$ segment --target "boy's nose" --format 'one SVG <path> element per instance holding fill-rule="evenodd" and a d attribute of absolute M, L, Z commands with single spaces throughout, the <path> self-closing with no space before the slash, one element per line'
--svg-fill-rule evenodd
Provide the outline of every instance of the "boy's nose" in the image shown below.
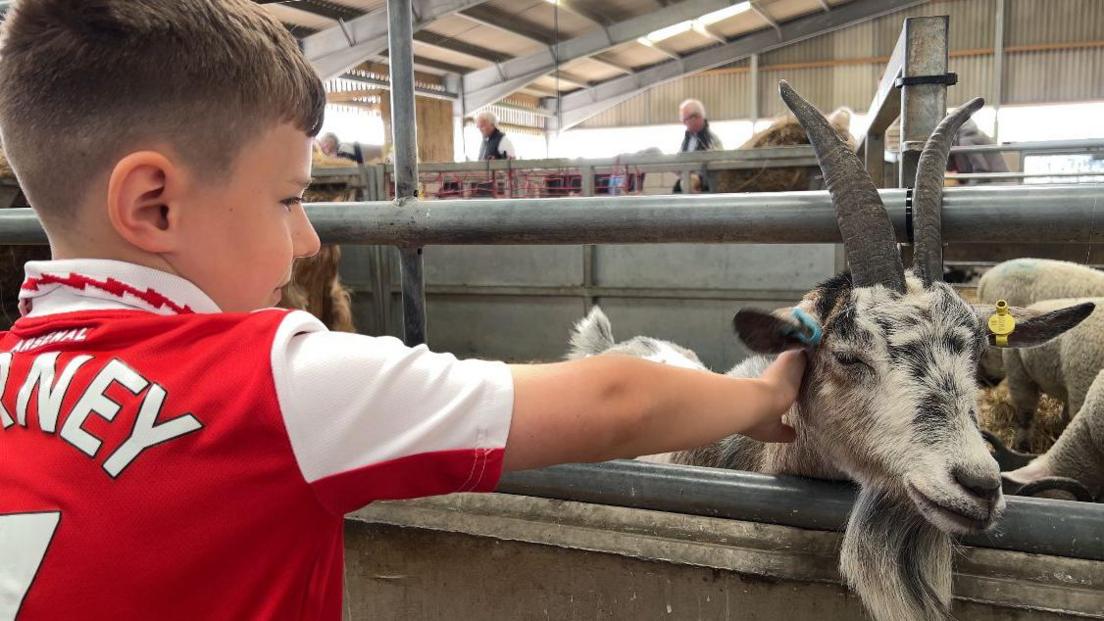
<path fill-rule="evenodd" d="M 300 207 L 298 213 L 297 225 L 293 233 L 293 250 L 296 258 L 305 258 L 313 256 L 319 252 L 321 243 L 318 235 L 307 217 L 305 210 Z"/>

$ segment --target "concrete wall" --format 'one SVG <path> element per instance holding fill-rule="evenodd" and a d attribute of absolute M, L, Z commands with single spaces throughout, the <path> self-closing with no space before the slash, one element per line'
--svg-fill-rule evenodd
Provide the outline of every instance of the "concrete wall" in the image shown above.
<path fill-rule="evenodd" d="M 423 620 L 709 619 L 848 621 L 867 618 L 857 597 L 842 585 L 837 571 L 839 534 L 736 521 L 506 495 L 459 495 L 399 503 L 380 503 L 351 516 L 346 523 L 346 619 Z M 956 558 L 954 615 L 962 621 L 1047 621 L 1066 618 L 1104 618 L 1104 563 L 965 547 Z"/>
<path fill-rule="evenodd" d="M 595 303 L 609 314 L 618 339 L 643 334 L 668 339 L 694 349 L 713 369 L 726 369 L 747 355 L 731 330 L 733 312 L 744 306 L 771 308 L 792 304 L 806 291 L 837 271 L 836 247 L 830 245 L 662 244 L 658 245 L 578 246 L 441 246 L 425 248 L 428 336 L 431 347 L 466 357 L 484 357 L 516 361 L 555 360 L 564 354 L 570 328 Z M 373 249 L 344 247 L 343 279 L 353 288 L 359 327 L 373 333 L 372 259 Z M 393 288 L 400 282 L 393 251 L 388 250 L 391 302 L 386 332 L 400 334 L 401 304 Z"/>

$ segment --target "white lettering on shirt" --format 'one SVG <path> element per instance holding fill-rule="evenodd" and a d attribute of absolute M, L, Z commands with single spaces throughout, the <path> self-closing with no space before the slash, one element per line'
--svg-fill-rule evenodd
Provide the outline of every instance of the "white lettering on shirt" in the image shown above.
<path fill-rule="evenodd" d="M 88 355 L 80 355 L 73 358 L 65 368 L 55 384 L 54 379 L 56 363 L 59 353 L 53 352 L 37 356 L 18 395 L 16 410 L 17 423 L 25 427 L 27 410 L 32 393 L 37 386 L 38 398 L 38 419 L 41 430 L 50 433 L 54 433 L 63 398 L 74 376 L 81 366 L 93 358 Z"/>
<path fill-rule="evenodd" d="M 103 464 L 103 469 L 115 479 L 143 450 L 200 429 L 203 425 L 189 412 L 158 425 L 155 424 L 167 395 L 164 389 L 156 384 L 152 384 L 144 399 L 130 436 Z"/>
<path fill-rule="evenodd" d="M 27 340 L 23 340 L 17 343 L 11 350 L 12 353 L 22 353 L 48 344 L 52 344 L 62 342 L 78 342 L 86 340 L 88 335 L 88 328 L 80 328 L 53 332 Z"/>
<path fill-rule="evenodd" d="M 107 395 L 111 385 L 118 384 L 137 397 L 142 397 L 135 420 L 126 439 L 107 457 L 102 466 L 109 476 L 116 478 L 146 450 L 201 429 L 204 425 L 189 411 L 158 424 L 168 395 L 163 387 L 145 378 L 121 360 L 113 358 L 93 377 L 71 408 L 58 436 L 89 457 L 96 458 L 103 442 L 83 427 L 91 415 L 95 415 L 111 423 L 124 406 Z M 56 431 L 62 408 L 77 372 L 95 358 L 85 354 L 74 356 L 57 375 L 58 351 L 35 355 L 17 393 L 14 420 L 2 400 L 8 392 L 8 383 L 13 357 L 12 352 L 0 352 L 0 422 L 5 430 L 14 425 L 27 428 L 32 400 L 37 392 L 37 419 L 41 431 L 52 434 Z M 52 333 L 57 340 L 78 339 L 82 331 Z M 38 339 L 24 341 L 33 349 Z"/>
<path fill-rule="evenodd" d="M 113 358 L 94 378 L 71 411 L 61 431 L 61 437 L 90 457 L 95 457 L 101 445 L 101 441 L 84 430 L 82 426 L 91 414 L 95 414 L 108 421 L 112 421 L 121 408 L 105 394 L 111 383 L 118 383 L 137 396 L 150 383 L 121 361 Z"/>

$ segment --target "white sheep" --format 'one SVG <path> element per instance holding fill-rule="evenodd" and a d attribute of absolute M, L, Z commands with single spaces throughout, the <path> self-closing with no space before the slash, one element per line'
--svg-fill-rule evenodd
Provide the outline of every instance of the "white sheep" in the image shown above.
<path fill-rule="evenodd" d="M 1080 264 L 1046 259 L 1021 258 L 1002 262 L 984 274 L 978 283 L 977 298 L 979 303 L 991 305 L 1002 299 L 1015 306 L 1026 306 L 1046 300 L 1073 298 L 1104 297 L 1104 272 Z M 979 368 L 980 379 L 987 384 L 996 385 L 1006 376 L 1000 350 L 994 348 L 987 351 Z"/>
<path fill-rule="evenodd" d="M 1090 499 L 1104 500 L 1104 370 L 1095 376 L 1080 409 L 1052 447 L 1045 453 L 1023 467 L 1003 474 L 1004 478 L 1019 486 L 1043 481 L 1054 476 L 1073 479 L 1086 488 Z"/>
<path fill-rule="evenodd" d="M 1098 309 L 1077 326 L 1049 343 L 1030 349 L 1008 349 L 1002 351 L 1002 358 L 1013 408 L 1016 412 L 1017 430 L 1014 446 L 1020 450 L 1028 450 L 1040 393 L 1045 393 L 1064 402 L 1063 419 L 1068 423 L 1071 415 L 1080 411 L 1090 387 L 1100 370 L 1104 368 L 1104 306 L 1104 298 L 1073 298 L 1038 302 L 1027 307 L 1032 311 L 1042 313 L 1090 302 L 1096 304 Z"/>
<path fill-rule="evenodd" d="M 1079 264 L 1056 260 L 1029 258 L 1019 258 L 1000 263 L 984 274 L 979 281 L 977 292 L 979 303 L 990 304 L 1002 299 L 1015 306 L 1026 306 L 1042 300 L 1104 296 L 1104 272 Z"/>
<path fill-rule="evenodd" d="M 807 346 L 809 366 L 797 401 L 786 417 L 797 433 L 793 444 L 762 444 L 740 435 L 670 457 L 676 462 L 832 479 L 852 479 L 862 486 L 846 530 L 841 551 L 840 571 L 877 621 L 946 620 L 951 596 L 952 534 L 980 533 L 995 524 L 1004 507 L 999 470 L 976 426 L 977 359 L 992 338 L 983 325 L 991 310 L 972 308 L 940 279 L 942 271 L 938 208 L 951 139 L 959 125 L 983 103 L 977 98 L 942 121 L 926 145 L 919 164 L 914 195 L 916 237 L 914 269 L 906 273 L 898 253 L 893 227 L 867 172 L 819 112 L 782 82 L 781 96 L 809 133 L 832 198 L 851 271 L 827 281 L 806 295 L 796 308 L 772 313 L 742 309 L 734 319 L 737 334 L 753 351 L 771 355 L 795 347 Z M 597 308 L 577 327 L 571 355 L 576 357 L 612 351 L 649 357 L 671 357 L 683 348 L 652 339 L 638 339 L 615 346 L 608 321 Z M 1007 346 L 1035 346 L 1074 326 L 1093 310 L 1090 304 L 1036 316 L 1016 307 L 1019 326 L 1008 338 Z M 754 356 L 728 372 L 732 377 L 757 377 L 771 361 L 767 356 Z M 688 355 L 680 363 L 705 369 Z"/>

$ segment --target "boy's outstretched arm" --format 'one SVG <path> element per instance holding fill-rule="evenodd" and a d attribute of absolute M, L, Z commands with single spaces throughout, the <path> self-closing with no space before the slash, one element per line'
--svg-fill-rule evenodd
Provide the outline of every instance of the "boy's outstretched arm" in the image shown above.
<path fill-rule="evenodd" d="M 669 366 L 630 357 L 608 355 L 546 365 L 514 366 L 514 411 L 504 455 L 504 470 L 520 470 L 568 462 L 593 462 L 694 448 L 739 433 L 767 442 L 792 442 L 795 431 L 780 420 L 796 399 L 805 367 L 805 353 L 791 351 L 781 355 L 759 378 L 732 378 L 718 374 Z"/>

